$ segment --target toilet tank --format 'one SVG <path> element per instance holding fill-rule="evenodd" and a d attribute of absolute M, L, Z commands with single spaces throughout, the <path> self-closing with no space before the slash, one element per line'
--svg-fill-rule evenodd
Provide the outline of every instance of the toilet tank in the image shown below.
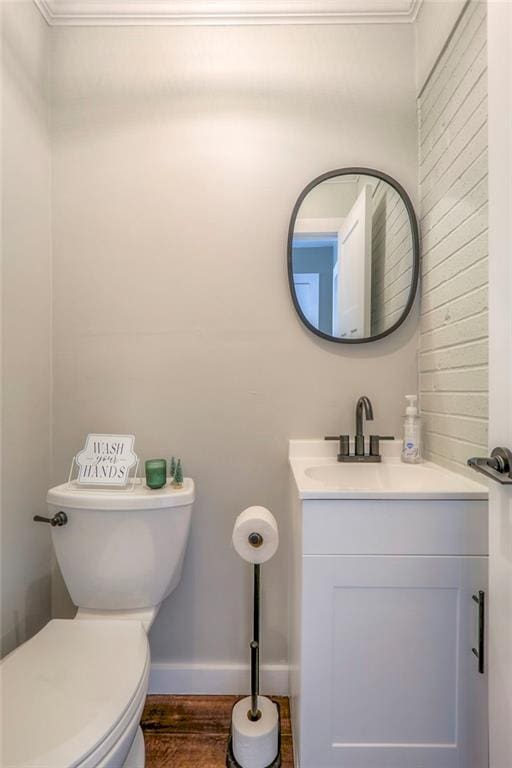
<path fill-rule="evenodd" d="M 86 490 L 71 482 L 55 487 L 48 492 L 47 501 L 50 515 L 63 510 L 69 519 L 65 525 L 51 529 L 53 543 L 60 568 L 71 597 L 76 607 L 96 610 L 133 610 L 157 606 L 172 592 L 179 582 L 189 533 L 195 491 L 193 480 L 185 478 L 182 489 L 175 489 L 170 485 L 158 490 L 150 490 L 139 479 L 132 490 Z"/>

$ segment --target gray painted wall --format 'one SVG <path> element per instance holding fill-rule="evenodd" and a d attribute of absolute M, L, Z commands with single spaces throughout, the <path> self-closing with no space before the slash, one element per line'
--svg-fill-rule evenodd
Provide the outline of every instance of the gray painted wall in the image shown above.
<path fill-rule="evenodd" d="M 1 364 L 2 418 L 1 459 L 1 653 L 6 653 L 38 631 L 50 618 L 50 590 L 51 546 L 48 526 L 33 524 L 31 515 L 45 512 L 45 498 L 50 479 L 51 317 L 50 166 L 50 153 L 48 123 L 48 94 L 49 30 L 33 3 L 28 2 L 1 2 L 2 68 L 2 339 Z"/>
<path fill-rule="evenodd" d="M 414 195 L 417 182 L 417 129 L 415 104 L 413 30 L 411 25 L 317 26 L 311 27 L 54 28 L 53 39 L 54 411 L 54 483 L 66 479 L 70 459 L 89 431 L 135 432 L 140 456 L 182 454 L 185 470 L 197 480 L 198 493 L 182 583 L 162 607 L 150 637 L 154 660 L 206 665 L 247 661 L 250 570 L 235 554 L 229 541 L 235 516 L 249 504 L 268 505 L 281 526 L 281 551 L 264 569 L 263 620 L 264 657 L 267 664 L 287 661 L 288 439 L 353 430 L 355 401 L 364 392 L 375 402 L 375 432 L 399 434 L 404 395 L 417 385 L 417 315 L 413 314 L 396 335 L 377 343 L 349 347 L 323 341 L 306 330 L 296 315 L 289 296 L 286 260 L 287 229 L 294 202 L 308 181 L 330 168 L 367 164 L 394 175 Z M 70 607 L 61 582 L 54 581 L 55 615 L 70 615 Z"/>

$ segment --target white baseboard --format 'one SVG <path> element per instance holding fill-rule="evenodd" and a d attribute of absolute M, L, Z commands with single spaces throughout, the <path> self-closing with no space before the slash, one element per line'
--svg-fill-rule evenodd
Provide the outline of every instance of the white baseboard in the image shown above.
<path fill-rule="evenodd" d="M 149 694 L 228 694 L 239 695 L 250 692 L 250 674 L 249 665 L 206 664 L 197 664 L 156 662 L 151 665 L 149 684 Z M 262 693 L 273 695 L 288 695 L 288 681 L 289 669 L 287 665 L 262 665 L 260 672 L 260 688 Z"/>

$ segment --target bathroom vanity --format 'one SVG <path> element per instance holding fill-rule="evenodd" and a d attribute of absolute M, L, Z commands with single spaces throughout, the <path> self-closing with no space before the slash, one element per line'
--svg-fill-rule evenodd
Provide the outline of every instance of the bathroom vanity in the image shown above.
<path fill-rule="evenodd" d="M 293 525 L 291 624 L 290 628 L 291 662 L 290 685 L 296 766 L 306 768 L 485 768 L 488 764 L 486 651 L 485 644 L 485 596 L 487 591 L 488 520 L 486 487 L 428 462 L 406 466 L 399 461 L 400 441 L 382 446 L 382 464 L 341 464 L 336 461 L 336 446 L 321 440 L 290 441 L 291 497 Z"/>

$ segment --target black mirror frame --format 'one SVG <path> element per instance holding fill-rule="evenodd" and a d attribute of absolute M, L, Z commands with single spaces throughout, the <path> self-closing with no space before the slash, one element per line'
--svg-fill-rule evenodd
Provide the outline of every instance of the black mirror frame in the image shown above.
<path fill-rule="evenodd" d="M 361 167 L 348 167 L 327 172 L 313 179 L 304 189 L 299 196 L 293 209 L 288 232 L 287 251 L 288 276 L 290 291 L 295 309 L 302 323 L 317 336 L 336 343 L 347 344 L 360 344 L 379 340 L 393 333 L 399 326 L 403 324 L 410 312 L 414 303 L 418 286 L 420 263 L 420 247 L 419 230 L 415 212 L 410 198 L 402 186 L 392 177 L 380 171 L 374 169 Z M 293 253 L 292 249 L 295 223 L 299 210 L 305 198 L 312 189 L 324 181 L 340 175 L 365 175 L 372 176 L 386 182 L 397 191 L 403 201 L 406 208 L 411 228 L 413 255 L 413 272 L 411 286 L 407 302 L 400 317 L 388 330 L 376 335 L 358 339 L 350 339 L 340 338 L 327 334 L 313 326 L 306 318 L 298 302 L 294 286 L 293 273 Z"/>

